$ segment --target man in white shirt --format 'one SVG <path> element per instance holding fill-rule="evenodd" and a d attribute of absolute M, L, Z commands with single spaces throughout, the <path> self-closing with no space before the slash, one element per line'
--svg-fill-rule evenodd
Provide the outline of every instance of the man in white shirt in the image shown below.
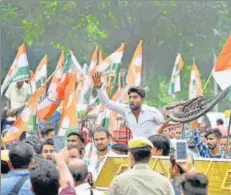
<path fill-rule="evenodd" d="M 164 122 L 164 118 L 160 111 L 157 108 L 148 106 L 143 104 L 145 96 L 145 90 L 139 87 L 132 87 L 128 90 L 129 100 L 129 104 L 124 104 L 116 102 L 110 100 L 106 94 L 104 92 L 102 88 L 101 74 L 100 72 L 96 72 L 93 76 L 93 80 L 94 84 L 97 89 L 97 92 L 100 100 L 107 108 L 116 112 L 120 114 L 124 117 L 127 127 L 131 129 L 133 137 L 137 137 L 141 136 L 147 138 L 156 133 L 157 129 L 157 125 L 158 126 Z"/>
<path fill-rule="evenodd" d="M 6 92 L 5 97 L 6 97 L 8 101 L 7 102 L 7 114 L 8 116 L 12 116 L 19 115 L 17 114 L 21 111 L 20 107 L 21 108 L 24 106 L 28 99 L 30 95 L 30 88 L 28 84 L 24 81 L 19 81 L 11 84 Z"/>
<path fill-rule="evenodd" d="M 105 162 L 108 155 L 117 155 L 110 149 L 109 145 L 110 141 L 110 133 L 105 129 L 101 127 L 98 128 L 97 127 L 93 133 L 93 140 L 95 147 L 97 151 L 92 153 L 90 159 L 84 159 L 88 162 L 89 170 L 89 171 L 92 175 L 93 182 L 95 182 L 101 169 L 102 169 L 103 165 Z"/>
<path fill-rule="evenodd" d="M 68 165 L 69 167 L 69 169 L 73 177 L 75 185 L 75 190 L 77 195 L 103 195 L 103 193 L 97 190 L 92 189 L 92 188 L 88 182 L 88 167 L 86 163 L 83 160 L 77 159 L 70 161 Z"/>

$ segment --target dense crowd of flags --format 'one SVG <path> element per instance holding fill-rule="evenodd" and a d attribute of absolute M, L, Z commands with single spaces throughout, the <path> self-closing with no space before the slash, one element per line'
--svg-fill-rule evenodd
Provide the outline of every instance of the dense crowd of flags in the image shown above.
<path fill-rule="evenodd" d="M 80 120 L 91 111 L 94 110 L 98 113 L 96 123 L 99 126 L 103 125 L 111 131 L 117 130 L 117 120 L 118 114 L 105 108 L 100 102 L 93 85 L 92 76 L 95 71 L 100 71 L 102 74 L 103 88 L 108 95 L 113 101 L 124 102 L 128 99 L 126 91 L 132 86 L 140 86 L 142 73 L 142 41 L 139 41 L 138 45 L 135 51 L 128 69 L 126 81 L 126 86 L 122 89 L 120 78 L 120 65 L 125 49 L 125 45 L 123 42 L 120 47 L 104 59 L 100 50 L 96 48 L 93 53 L 90 65 L 85 64 L 81 66 L 72 50 L 65 56 L 62 50 L 58 60 L 56 68 L 52 74 L 48 77 L 47 73 L 48 63 L 48 57 L 46 54 L 39 64 L 35 72 L 29 70 L 25 43 L 21 45 L 11 67 L 10 68 L 1 87 L 1 96 L 3 96 L 8 87 L 11 83 L 23 80 L 28 80 L 31 88 L 31 96 L 25 107 L 16 121 L 8 131 L 6 135 L 2 140 L 6 143 L 10 143 L 18 139 L 22 132 L 26 130 L 31 119 L 34 115 L 41 121 L 46 121 L 56 112 L 58 108 L 61 109 L 61 117 L 58 135 L 65 135 L 66 131 L 70 129 L 76 128 Z M 231 37 L 229 37 L 220 54 L 213 70 L 213 74 L 215 79 L 222 89 L 225 88 L 231 84 L 230 76 L 224 82 L 224 75 L 231 74 Z M 172 96 L 176 93 L 181 91 L 181 80 L 180 76 L 181 72 L 184 67 L 184 62 L 179 52 L 176 58 L 171 76 L 168 94 Z M 198 68 L 193 59 L 189 85 L 189 99 L 203 95 L 202 85 Z"/>

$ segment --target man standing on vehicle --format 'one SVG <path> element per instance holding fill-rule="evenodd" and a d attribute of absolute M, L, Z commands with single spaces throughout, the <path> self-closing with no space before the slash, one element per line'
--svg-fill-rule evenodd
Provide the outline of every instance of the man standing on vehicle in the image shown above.
<path fill-rule="evenodd" d="M 97 89 L 97 92 L 100 100 L 107 108 L 116 112 L 120 114 L 124 117 L 127 127 L 131 129 L 133 137 L 137 137 L 140 136 L 145 137 L 147 138 L 156 133 L 157 126 L 158 126 L 164 122 L 164 118 L 160 111 L 156 108 L 152 107 L 149 107 L 143 104 L 145 96 L 145 90 L 140 87 L 131 87 L 128 91 L 129 101 L 129 105 L 115 102 L 109 99 L 107 95 L 104 92 L 102 88 L 101 73 L 99 72 L 95 72 L 93 76 L 93 81 L 94 85 Z"/>

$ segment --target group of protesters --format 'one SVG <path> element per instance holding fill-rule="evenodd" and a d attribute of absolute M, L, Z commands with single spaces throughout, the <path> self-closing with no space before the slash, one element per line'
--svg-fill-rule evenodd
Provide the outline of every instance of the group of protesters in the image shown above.
<path fill-rule="evenodd" d="M 182 128 L 178 124 L 174 124 L 170 121 L 165 119 L 162 113 L 156 108 L 147 106 L 143 104 L 145 97 L 145 91 L 140 87 L 132 87 L 128 90 L 129 104 L 118 103 L 109 99 L 102 88 L 101 74 L 97 71 L 93 76 L 93 82 L 96 89 L 100 100 L 107 108 L 116 112 L 123 116 L 127 127 L 131 130 L 132 137 L 127 144 L 120 144 L 113 142 L 111 133 L 103 127 L 89 128 L 89 137 L 85 137 L 81 132 L 80 128 L 73 129 L 67 132 L 65 143 L 68 143 L 58 152 L 54 141 L 55 129 L 50 127 L 45 127 L 39 131 L 39 135 L 29 133 L 19 141 L 13 143 L 7 146 L 1 156 L 5 159 L 7 176 L 1 182 L 1 195 L 16 194 L 22 195 L 29 194 L 44 195 L 69 194 L 86 195 L 84 194 L 99 195 L 105 193 L 94 188 L 94 185 L 108 156 L 127 155 L 129 160 L 129 169 L 115 177 L 108 188 L 106 193 L 110 195 L 139 195 L 143 194 L 166 195 L 208 195 L 208 179 L 204 174 L 198 173 L 194 165 L 194 158 L 230 158 L 231 142 L 227 142 L 228 130 L 223 127 L 223 122 L 220 118 L 217 122 L 218 128 L 206 130 L 200 130 L 197 121 L 192 121 L 192 132 L 187 140 L 188 144 L 187 159 L 183 162 L 177 162 L 174 158 L 174 143 L 181 139 L 183 134 Z M 170 170 L 171 180 L 160 173 L 152 170 L 149 166 L 149 161 L 152 156 L 170 156 Z M 25 83 L 20 85 L 16 83 L 13 90 L 7 92 L 8 104 L 8 110 L 16 105 L 12 102 L 20 100 L 12 93 L 17 93 L 17 97 L 21 93 L 26 93 L 25 87 L 21 90 Z M 176 126 L 173 130 L 169 127 Z M 23 95 L 25 100 L 27 95 Z"/>

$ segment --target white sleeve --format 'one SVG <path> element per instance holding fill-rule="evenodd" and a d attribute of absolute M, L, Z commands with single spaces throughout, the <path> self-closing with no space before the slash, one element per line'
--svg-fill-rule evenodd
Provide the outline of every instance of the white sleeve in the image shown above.
<path fill-rule="evenodd" d="M 120 114 L 124 116 L 125 111 L 126 107 L 125 104 L 120 103 L 116 102 L 113 101 L 108 98 L 108 97 L 104 92 L 102 88 L 102 87 L 98 89 L 97 88 L 97 92 L 100 100 L 105 106 L 107 108 Z"/>

